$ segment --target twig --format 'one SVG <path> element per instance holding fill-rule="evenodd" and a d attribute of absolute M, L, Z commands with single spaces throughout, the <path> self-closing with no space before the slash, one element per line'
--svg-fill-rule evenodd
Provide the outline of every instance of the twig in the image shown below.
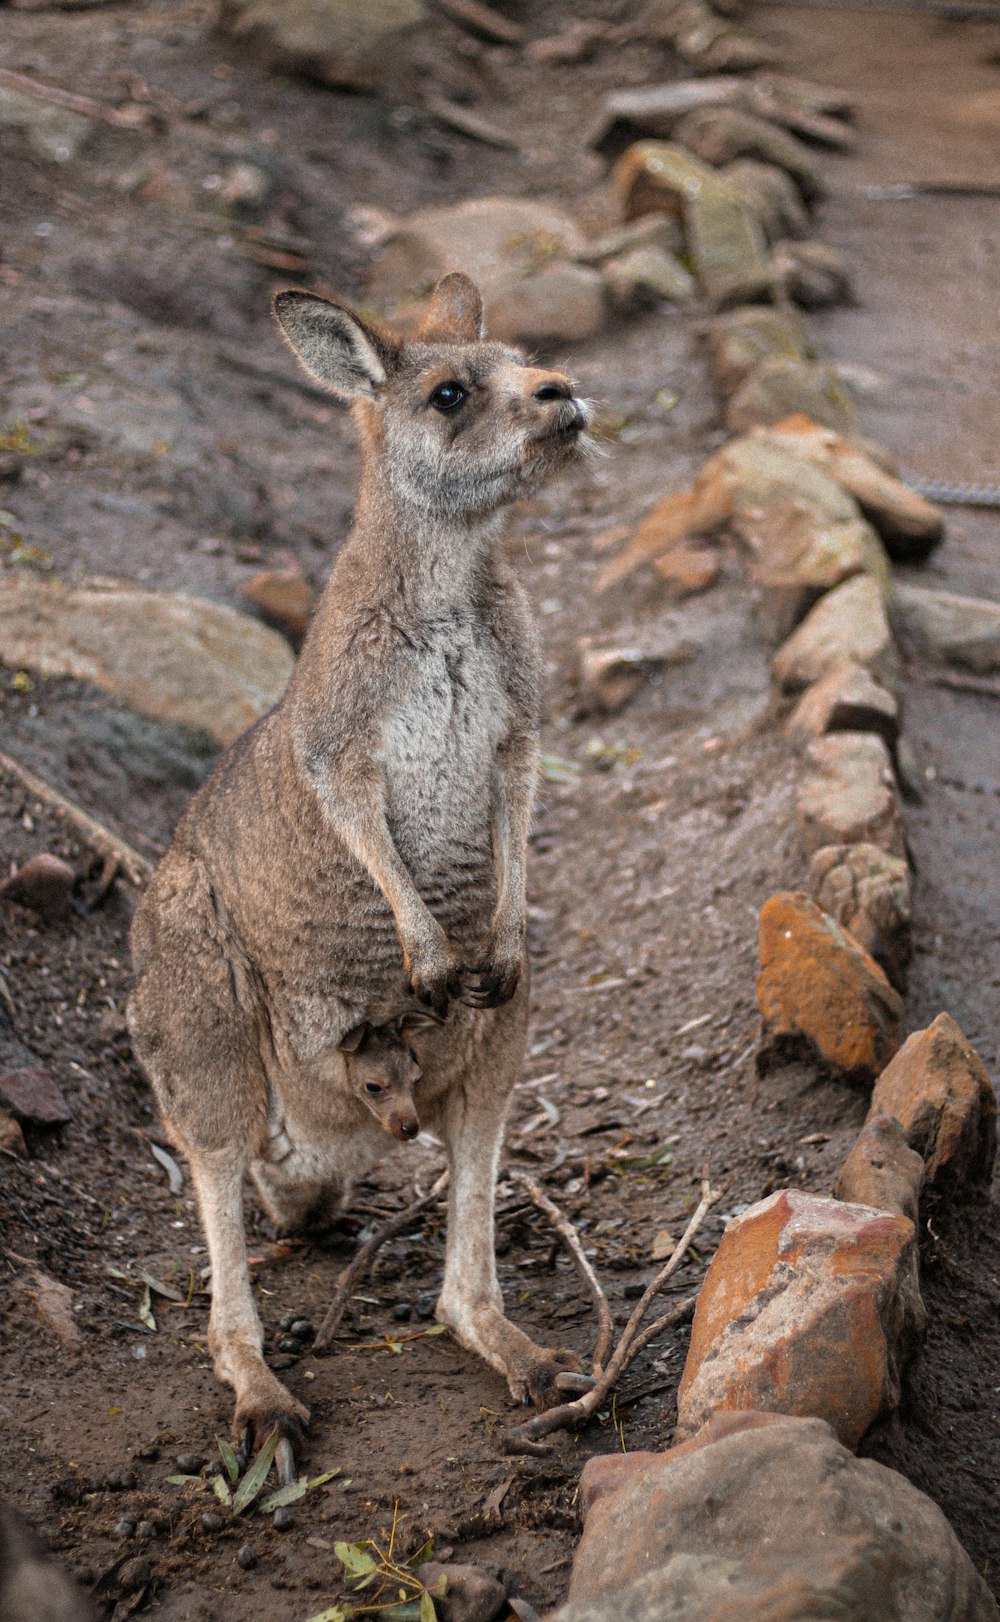
<path fill-rule="evenodd" d="M 0 84 L 20 93 L 64 107 L 84 117 L 102 121 L 113 126 L 134 130 L 145 121 L 147 116 L 143 109 L 119 109 L 58 87 L 46 84 L 12 70 L 0 68 Z"/>
<path fill-rule="evenodd" d="M 113 832 L 42 779 L 7 754 L 0 752 L 0 771 L 16 779 L 32 797 L 68 821 L 87 845 L 104 858 L 115 857 L 121 875 L 137 888 L 143 888 L 152 874 L 153 865 Z"/>
<path fill-rule="evenodd" d="M 504 1434 L 504 1442 L 511 1448 L 530 1443 L 556 1429 L 575 1428 L 590 1419 L 637 1354 L 654 1336 L 683 1321 L 693 1311 L 697 1295 L 688 1296 L 639 1334 L 640 1326 L 653 1298 L 678 1268 L 711 1206 L 721 1197 L 724 1189 L 712 1190 L 705 1168 L 699 1203 L 671 1256 L 647 1288 L 634 1310 L 604 1371 L 591 1390 L 576 1399 L 538 1414 L 524 1424 L 510 1428 Z"/>
<path fill-rule="evenodd" d="M 339 1276 L 329 1307 L 313 1343 L 313 1350 L 319 1353 L 326 1350 L 338 1327 L 352 1290 L 360 1277 L 364 1274 L 374 1257 L 382 1247 L 410 1224 L 414 1218 L 437 1198 L 447 1184 L 448 1174 L 447 1169 L 438 1178 L 428 1193 L 418 1198 L 402 1211 L 391 1218 L 368 1239 Z"/>
<path fill-rule="evenodd" d="M 569 1221 L 528 1175 L 518 1170 L 509 1170 L 507 1179 L 523 1187 L 536 1207 L 545 1214 L 577 1264 L 591 1292 L 598 1319 L 598 1335 L 592 1358 L 592 1372 L 596 1380 L 603 1373 L 613 1334 L 613 1320 L 605 1292 L 583 1249 L 578 1234 Z"/>

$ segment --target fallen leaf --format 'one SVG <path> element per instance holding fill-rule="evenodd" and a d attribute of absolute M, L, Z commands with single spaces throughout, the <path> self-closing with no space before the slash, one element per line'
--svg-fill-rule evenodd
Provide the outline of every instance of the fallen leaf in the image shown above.
<path fill-rule="evenodd" d="M 650 1253 L 651 1259 L 655 1261 L 666 1260 L 672 1252 L 676 1242 L 673 1235 L 667 1230 L 659 1230 L 654 1239 Z"/>
<path fill-rule="evenodd" d="M 279 1439 L 276 1429 L 262 1446 L 240 1484 L 233 1499 L 233 1510 L 235 1514 L 240 1514 L 252 1504 L 262 1489 L 273 1462 Z"/>
<path fill-rule="evenodd" d="M 155 1142 L 150 1142 L 150 1149 L 154 1158 L 167 1174 L 169 1190 L 171 1194 L 176 1195 L 182 1193 L 184 1182 L 183 1174 L 178 1163 L 168 1151 Z"/>
<path fill-rule="evenodd" d="M 156 1321 L 151 1308 L 151 1301 L 149 1285 L 145 1284 L 143 1291 L 143 1296 L 138 1311 L 140 1321 L 155 1333 L 157 1327 Z"/>

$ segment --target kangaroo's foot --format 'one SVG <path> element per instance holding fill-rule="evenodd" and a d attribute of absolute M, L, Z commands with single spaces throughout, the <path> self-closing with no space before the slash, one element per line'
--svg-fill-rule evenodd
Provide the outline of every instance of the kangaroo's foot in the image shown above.
<path fill-rule="evenodd" d="M 479 1355 L 506 1378 L 513 1399 L 519 1403 L 532 1402 L 540 1411 L 566 1401 L 566 1394 L 556 1387 L 559 1373 L 583 1373 L 583 1363 L 576 1353 L 567 1349 L 548 1349 L 540 1346 L 508 1320 L 501 1309 L 493 1305 L 473 1304 L 442 1293 L 436 1308 L 437 1320 L 447 1325 L 465 1348 Z"/>
<path fill-rule="evenodd" d="M 258 1360 L 257 1367 L 247 1371 L 248 1378 L 241 1380 L 232 1427 L 233 1442 L 240 1468 L 244 1469 L 275 1432 L 278 1437 L 274 1463 L 280 1481 L 284 1486 L 295 1479 L 297 1457 L 301 1455 L 309 1425 L 309 1412 L 266 1367 L 262 1360 Z"/>

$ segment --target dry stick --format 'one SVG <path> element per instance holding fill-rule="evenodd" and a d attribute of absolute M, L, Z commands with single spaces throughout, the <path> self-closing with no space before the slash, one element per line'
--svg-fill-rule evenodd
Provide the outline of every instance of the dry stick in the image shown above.
<path fill-rule="evenodd" d="M 598 1336 L 592 1359 L 592 1373 L 596 1379 L 603 1373 L 613 1334 L 613 1321 L 607 1297 L 584 1251 L 577 1233 L 568 1220 L 528 1175 L 516 1169 L 507 1172 L 508 1179 L 524 1188 L 537 1208 L 545 1214 L 576 1262 L 591 1292 L 598 1318 Z"/>
<path fill-rule="evenodd" d="M 339 1276 L 331 1302 L 313 1344 L 313 1350 L 319 1352 L 326 1350 L 338 1327 L 352 1290 L 382 1246 L 408 1226 L 417 1215 L 435 1200 L 446 1186 L 448 1175 L 447 1169 L 438 1178 L 428 1193 L 420 1197 L 385 1223 L 365 1243 Z"/>
<path fill-rule="evenodd" d="M 682 1320 L 691 1307 L 691 1298 L 686 1298 L 640 1335 L 640 1326 L 652 1299 L 677 1269 L 710 1207 L 720 1198 L 723 1190 L 712 1190 L 707 1175 L 703 1175 L 700 1200 L 680 1240 L 666 1263 L 647 1288 L 633 1312 L 606 1368 L 592 1389 L 577 1399 L 538 1414 L 524 1424 L 510 1428 L 504 1434 L 504 1442 L 513 1446 L 531 1442 L 555 1429 L 574 1428 L 586 1422 L 598 1408 L 642 1347 L 658 1332 Z"/>
<path fill-rule="evenodd" d="M 0 771 L 14 777 L 32 797 L 70 822 L 79 836 L 100 856 L 117 860 L 121 875 L 138 888 L 144 887 L 153 871 L 153 865 L 113 832 L 13 758 L 0 751 Z"/>
<path fill-rule="evenodd" d="M 46 84 L 9 69 L 0 69 L 0 86 L 5 86 L 17 92 L 64 107 L 85 117 L 103 121 L 114 126 L 130 129 L 135 129 L 135 118 L 130 113 L 56 86 Z"/>

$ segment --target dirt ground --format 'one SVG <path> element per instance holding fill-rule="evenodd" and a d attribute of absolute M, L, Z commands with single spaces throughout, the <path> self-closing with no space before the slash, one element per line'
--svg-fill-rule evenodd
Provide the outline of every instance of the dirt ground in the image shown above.
<path fill-rule="evenodd" d="M 347 418 L 297 379 L 266 315 L 270 289 L 291 279 L 356 297 L 363 292 L 364 208 L 394 209 L 496 191 L 557 196 L 594 229 L 611 217 L 605 172 L 583 141 L 604 90 L 681 74 L 671 56 L 638 40 L 571 67 L 544 68 L 436 18 L 422 46 L 424 80 L 520 136 L 520 152 L 496 151 L 444 130 L 413 105 L 339 93 L 265 73 L 211 32 L 207 3 L 136 2 L 82 12 L 4 12 L 5 66 L 106 101 L 137 98 L 157 113 L 152 131 L 95 129 L 76 157 L 54 165 L 2 130 L 0 270 L 7 379 L 0 505 L 35 554 L 34 564 L 67 579 L 107 574 L 238 605 L 238 585 L 282 549 L 319 585 L 349 521 L 356 467 Z M 146 1554 L 153 1576 L 142 1602 L 164 1619 L 254 1616 L 305 1622 L 343 1591 L 333 1545 L 396 1529 L 404 1555 L 432 1536 L 438 1554 L 509 1572 L 512 1592 L 542 1610 L 562 1597 L 577 1530 L 576 1477 L 591 1451 L 668 1444 L 685 1332 L 649 1349 L 602 1420 L 541 1458 L 506 1457 L 497 1431 L 513 1417 L 501 1380 L 442 1336 L 419 1334 L 442 1272 L 443 1234 L 435 1217 L 389 1247 L 357 1292 L 332 1357 L 278 1348 L 290 1310 L 317 1322 L 359 1235 L 434 1174 L 435 1148 L 422 1142 L 384 1163 L 329 1241 L 276 1247 L 252 1201 L 246 1205 L 269 1359 L 313 1411 L 307 1470 L 340 1472 L 296 1505 L 288 1532 L 261 1516 L 205 1527 L 216 1500 L 166 1483 L 185 1454 L 216 1464 L 231 1408 L 207 1361 L 203 1247 L 189 1180 L 175 1196 L 152 1152 L 158 1126 L 125 1037 L 128 899 L 117 891 L 105 905 L 50 926 L 14 906 L 0 911 L 0 1059 L 45 1066 L 73 1105 L 69 1127 L 31 1134 L 28 1162 L 0 1155 L 0 1450 L 6 1494 L 122 1616 L 115 1571 L 124 1555 Z M 548 764 L 531 845 L 533 1027 L 507 1157 L 536 1176 L 576 1221 L 622 1322 L 660 1234 L 681 1232 L 705 1161 L 729 1187 L 677 1285 L 699 1278 L 727 1215 L 784 1183 L 828 1191 L 865 1112 L 866 1098 L 798 1067 L 756 1079 L 755 914 L 767 894 L 804 878 L 793 822 L 794 762 L 774 725 L 765 647 L 737 558 L 726 550 L 719 584 L 680 605 L 646 578 L 594 599 L 592 539 L 681 483 L 722 435 L 696 332 L 701 310 L 665 310 L 552 359 L 567 365 L 614 422 L 602 458 L 547 492 L 520 517 L 516 550 L 540 614 L 548 669 L 543 742 Z M 790 67 L 855 91 L 862 106 L 860 154 L 831 160 L 822 235 L 851 252 L 859 304 L 815 322 L 817 340 L 856 371 L 865 426 L 921 477 L 999 482 L 995 302 L 1000 200 L 952 193 L 883 201 L 871 188 L 928 179 L 984 183 L 983 119 L 1000 121 L 1000 28 L 789 8 L 751 8 L 751 24 L 782 44 Z M 906 1016 L 914 1029 L 947 1007 L 998 1074 L 999 776 L 994 699 L 946 690 L 911 669 L 906 724 L 928 787 L 906 818 L 917 864 L 917 942 Z M 906 1414 L 869 1444 L 941 1503 L 981 1569 L 997 1583 L 1000 1354 L 996 1203 L 924 1213 L 924 1286 L 932 1327 Z M 213 755 L 204 738 L 139 721 L 79 682 L 18 683 L 0 671 L 1 745 L 154 856 Z M 502 1183 L 497 1249 L 510 1312 L 540 1339 L 588 1351 L 594 1326 L 583 1286 L 519 1191 Z M 573 681 L 575 640 L 583 635 L 691 649 L 613 722 L 581 718 Z M 959 513 L 929 571 L 933 580 L 1000 598 L 996 515 Z M 54 848 L 86 874 L 89 857 L 13 783 L 0 779 L 0 859 Z M 79 1344 L 59 1347 L 32 1310 L 29 1262 L 71 1289 Z M 223 201 L 230 165 L 248 157 L 268 172 L 273 190 L 255 217 L 240 217 Z M 180 1289 L 180 1304 L 154 1295 L 155 1331 L 139 1319 L 143 1271 Z M 591 0 L 573 13 L 621 23 L 638 11 L 632 0 Z M 555 0 L 519 10 L 535 38 L 566 19 Z M 275 252 L 298 260 L 294 273 L 259 262 Z"/>

